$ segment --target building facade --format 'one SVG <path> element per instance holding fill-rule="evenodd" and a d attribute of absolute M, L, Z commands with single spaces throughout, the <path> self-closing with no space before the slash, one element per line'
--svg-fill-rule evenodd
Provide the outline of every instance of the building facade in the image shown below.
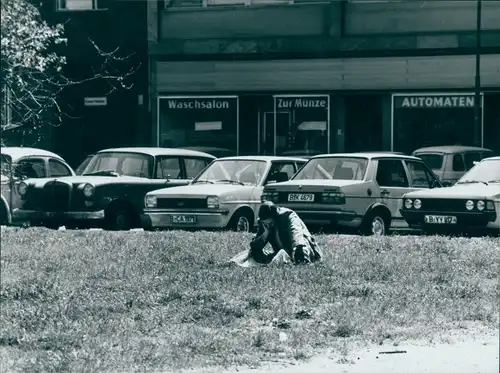
<path fill-rule="evenodd" d="M 49 132 L 44 142 L 36 145 L 55 151 L 76 167 L 86 156 L 104 148 L 149 144 L 151 130 L 148 109 L 148 68 L 146 6 L 146 1 L 112 0 L 43 0 L 41 10 L 43 17 L 51 23 L 64 23 L 67 42 L 64 50 L 59 51 L 66 56 L 64 75 L 74 81 L 82 83 L 64 89 L 58 103 L 63 113 L 60 125 L 46 127 Z M 96 74 L 115 76 L 126 76 L 123 86 L 116 79 L 94 78 Z"/>
<path fill-rule="evenodd" d="M 456 144 L 485 146 L 500 151 L 500 2 L 483 0 L 481 64 L 481 125 L 476 127 L 474 117 L 475 48 L 476 42 L 476 1 L 354 1 L 254 0 L 159 0 L 147 2 L 149 73 L 149 94 L 148 109 L 151 114 L 150 144 L 162 146 L 211 146 L 229 149 L 236 154 L 274 154 L 385 150 L 409 152 L 423 146 Z"/>

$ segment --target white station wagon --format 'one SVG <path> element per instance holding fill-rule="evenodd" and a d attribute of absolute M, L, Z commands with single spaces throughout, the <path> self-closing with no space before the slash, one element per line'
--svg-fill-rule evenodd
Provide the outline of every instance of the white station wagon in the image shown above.
<path fill-rule="evenodd" d="M 238 231 L 251 231 L 256 223 L 258 209 L 261 203 L 261 197 L 264 185 L 285 181 L 295 174 L 300 167 L 306 163 L 306 159 L 290 157 L 270 156 L 237 156 L 216 159 L 187 186 L 161 189 L 147 193 L 145 197 L 145 209 L 141 219 L 144 229 L 169 228 L 196 229 L 218 229 L 227 228 Z"/>

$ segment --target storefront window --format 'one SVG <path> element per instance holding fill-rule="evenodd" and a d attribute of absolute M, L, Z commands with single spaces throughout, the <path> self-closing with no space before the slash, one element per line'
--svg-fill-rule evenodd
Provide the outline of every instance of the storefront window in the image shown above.
<path fill-rule="evenodd" d="M 275 132 L 274 143 L 272 146 L 274 149 L 274 154 L 293 155 L 307 155 L 327 153 L 329 149 L 329 124 L 330 120 L 329 105 L 329 95 L 276 95 L 274 98 L 274 111 L 271 118 L 274 125 L 271 129 Z M 263 134 L 270 134 L 269 126 L 267 125 Z M 263 149 L 269 153 L 272 149 Z"/>
<path fill-rule="evenodd" d="M 226 149 L 236 154 L 238 150 L 237 132 L 238 126 L 238 96 L 199 96 L 197 97 L 159 97 L 159 119 L 158 138 L 159 146 L 166 147 L 188 147 L 192 149 L 197 147 Z"/>
<path fill-rule="evenodd" d="M 383 113 L 382 100 L 383 96 L 379 95 L 353 95 L 344 97 L 345 107 L 345 151 L 350 152 L 379 151 L 383 149 Z"/>
<path fill-rule="evenodd" d="M 476 146 L 481 145 L 481 134 L 482 128 L 476 128 L 474 117 L 474 94 L 432 94 L 406 95 L 393 95 L 393 150 L 409 153 L 421 147 L 447 145 L 453 145 Z"/>

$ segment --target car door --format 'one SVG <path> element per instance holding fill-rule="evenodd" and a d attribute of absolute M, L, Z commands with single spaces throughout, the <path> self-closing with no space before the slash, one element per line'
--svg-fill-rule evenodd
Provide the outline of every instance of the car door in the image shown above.
<path fill-rule="evenodd" d="M 408 178 L 406 170 L 402 160 L 400 159 L 379 159 L 377 163 L 376 180 L 375 180 L 378 185 L 380 202 L 387 206 L 390 211 L 392 219 L 391 224 L 391 228 L 399 228 L 407 226 L 406 222 L 401 215 L 399 211 L 402 206 L 402 196 L 406 193 L 410 191 Z"/>
<path fill-rule="evenodd" d="M 24 157 L 17 161 L 17 162 L 14 166 L 13 175 L 13 179 L 11 182 L 11 188 L 10 199 L 9 203 L 11 211 L 16 208 L 20 207 L 20 197 L 18 193 L 18 186 L 21 181 L 26 179 L 35 178 L 43 178 L 48 176 L 47 168 L 45 159 L 41 157 Z"/>
<path fill-rule="evenodd" d="M 71 176 L 74 174 L 73 173 L 69 167 L 62 162 L 56 159 L 50 158 L 48 160 L 48 177 L 60 177 Z"/>

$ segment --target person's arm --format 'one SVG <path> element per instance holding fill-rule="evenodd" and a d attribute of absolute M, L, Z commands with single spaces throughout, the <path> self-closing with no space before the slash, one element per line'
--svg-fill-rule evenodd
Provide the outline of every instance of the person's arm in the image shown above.
<path fill-rule="evenodd" d="M 269 240 L 269 230 L 265 228 L 261 221 L 259 219 L 258 224 L 258 230 L 256 236 L 251 240 L 250 245 L 251 250 L 263 250 Z"/>

